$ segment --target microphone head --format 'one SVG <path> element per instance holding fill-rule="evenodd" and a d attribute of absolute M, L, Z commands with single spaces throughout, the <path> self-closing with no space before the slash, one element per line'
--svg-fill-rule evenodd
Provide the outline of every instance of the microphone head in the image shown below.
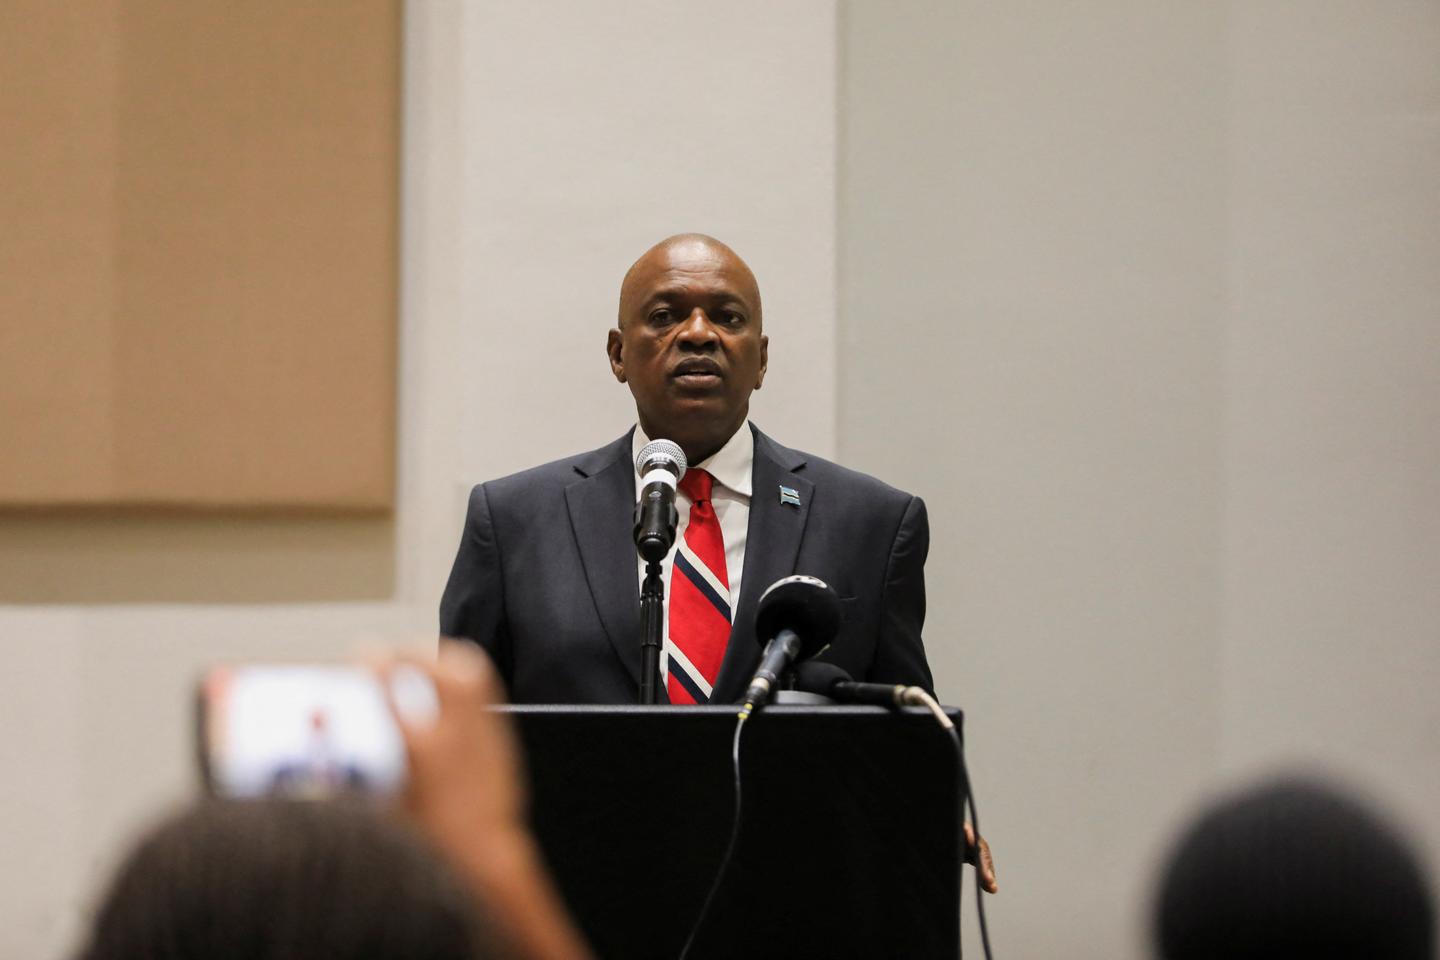
<path fill-rule="evenodd" d="M 794 671 L 795 688 L 803 692 L 827 696 L 831 695 L 836 683 L 852 681 L 851 674 L 835 664 L 814 660 L 795 664 Z"/>
<path fill-rule="evenodd" d="M 804 575 L 793 575 L 777 581 L 767 588 L 758 603 L 756 624 L 757 640 L 763 647 L 783 629 L 793 630 L 801 639 L 801 648 L 797 660 L 809 659 L 830 643 L 838 631 L 840 620 L 840 604 L 835 592 L 821 579 Z"/>
<path fill-rule="evenodd" d="M 635 466 L 637 473 L 643 477 L 655 469 L 662 469 L 672 472 L 677 480 L 683 477 L 688 468 L 687 459 L 681 447 L 672 441 L 660 439 L 650 441 L 641 450 L 636 459 Z"/>

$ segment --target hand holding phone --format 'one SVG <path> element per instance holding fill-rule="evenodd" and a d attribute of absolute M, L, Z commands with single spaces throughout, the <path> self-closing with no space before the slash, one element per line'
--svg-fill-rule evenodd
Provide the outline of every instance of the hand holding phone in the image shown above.
<path fill-rule="evenodd" d="M 499 679 L 487 657 L 470 643 L 444 642 L 438 660 L 396 657 L 374 667 L 236 665 L 212 670 L 200 684 L 198 729 L 202 768 L 212 791 L 239 798 L 269 794 L 324 797 L 350 788 L 398 796 L 417 825 L 453 863 L 497 922 L 495 933 L 516 956 L 587 959 L 590 955 L 549 879 L 524 819 L 525 793 L 518 746 L 508 714 L 494 708 L 505 700 Z"/>
<path fill-rule="evenodd" d="M 502 686 L 491 661 L 471 643 L 445 641 L 437 661 L 398 661 L 381 671 L 387 676 L 407 667 L 422 671 L 433 685 L 439 713 L 432 722 L 418 720 L 396 705 L 396 712 L 410 762 L 410 777 L 403 796 L 411 814 L 439 848 L 446 852 L 499 922 L 512 954 L 521 957 L 586 960 L 591 956 L 550 880 L 524 819 L 525 793 L 519 746 L 508 714 L 494 708 L 504 701 Z"/>
<path fill-rule="evenodd" d="M 394 669 L 386 680 L 388 691 L 375 671 L 358 666 L 290 665 L 245 665 L 214 668 L 202 681 L 199 700 L 199 735 L 202 771 L 208 787 L 216 794 L 239 798 L 269 795 L 320 797 L 347 791 L 393 794 L 401 790 L 407 779 L 406 749 L 392 708 L 417 722 L 433 722 L 438 708 L 433 685 L 420 669 L 410 666 Z"/>

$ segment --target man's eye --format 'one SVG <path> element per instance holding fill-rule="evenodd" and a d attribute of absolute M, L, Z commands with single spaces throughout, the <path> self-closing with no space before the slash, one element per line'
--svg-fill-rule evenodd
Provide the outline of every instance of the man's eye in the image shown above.
<path fill-rule="evenodd" d="M 662 324 L 670 322 L 672 315 L 670 311 L 666 309 L 659 309 L 651 313 L 649 318 L 651 323 L 658 324 Z"/>
<path fill-rule="evenodd" d="M 744 316 L 733 311 L 726 311 L 721 314 L 722 321 L 728 325 L 738 325 L 744 322 Z"/>

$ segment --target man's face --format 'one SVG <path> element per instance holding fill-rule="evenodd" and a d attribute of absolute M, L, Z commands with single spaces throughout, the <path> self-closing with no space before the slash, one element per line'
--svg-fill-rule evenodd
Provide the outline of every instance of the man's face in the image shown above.
<path fill-rule="evenodd" d="M 716 452 L 746 420 L 750 393 L 761 386 L 766 368 L 768 340 L 762 333 L 761 308 L 757 285 L 748 267 L 728 248 L 702 238 L 685 238 L 652 248 L 631 270 L 622 286 L 618 329 L 609 331 L 607 348 L 614 376 L 631 388 L 642 430 L 652 439 L 665 438 L 680 444 L 693 464 Z"/>

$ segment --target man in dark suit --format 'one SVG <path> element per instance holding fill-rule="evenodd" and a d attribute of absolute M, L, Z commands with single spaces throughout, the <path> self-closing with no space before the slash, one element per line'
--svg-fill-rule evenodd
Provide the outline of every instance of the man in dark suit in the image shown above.
<path fill-rule="evenodd" d="M 515 702 L 635 703 L 640 672 L 640 566 L 632 537 L 632 511 L 638 496 L 635 455 L 646 439 L 667 438 L 682 446 L 692 471 L 706 470 L 706 493 L 697 495 L 682 481 L 676 549 L 666 561 L 667 603 L 691 592 L 724 629 L 713 653 L 697 654 L 683 642 L 671 643 L 686 619 L 670 607 L 662 662 L 672 694 L 699 701 L 730 702 L 740 698 L 760 658 L 754 618 L 758 599 L 771 582 L 797 572 L 822 578 L 837 591 L 843 612 L 839 634 L 822 656 L 860 680 L 933 686 L 921 639 L 925 607 L 923 568 L 929 544 L 924 502 L 867 476 L 780 445 L 747 422 L 749 395 L 763 384 L 768 354 L 758 286 L 748 266 L 728 247 L 710 237 L 688 234 L 663 240 L 632 265 L 622 285 L 617 328 L 609 331 L 607 349 L 613 373 L 634 394 L 639 427 L 600 449 L 474 487 L 459 551 L 441 603 L 441 633 L 475 641 L 493 656 Z M 687 547 L 707 526 L 715 551 Z M 681 584 L 679 570 L 696 585 Z"/>

